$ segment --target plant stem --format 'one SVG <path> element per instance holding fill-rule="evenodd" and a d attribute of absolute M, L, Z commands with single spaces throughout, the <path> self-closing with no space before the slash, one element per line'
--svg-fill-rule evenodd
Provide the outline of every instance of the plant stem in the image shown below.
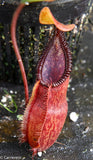
<path fill-rule="evenodd" d="M 24 7 L 26 5 L 23 3 L 21 3 L 18 7 L 14 13 L 11 24 L 11 37 L 14 49 L 15 53 L 16 56 L 18 61 L 21 72 L 24 85 L 25 93 L 25 101 L 27 105 L 29 99 L 28 86 L 27 79 L 24 67 L 21 56 L 20 57 L 20 52 L 17 44 L 16 35 L 16 27 L 18 18 L 20 13 Z"/>

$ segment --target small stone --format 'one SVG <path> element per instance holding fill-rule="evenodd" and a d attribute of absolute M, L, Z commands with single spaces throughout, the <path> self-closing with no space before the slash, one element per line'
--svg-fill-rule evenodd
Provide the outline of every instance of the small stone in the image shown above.
<path fill-rule="evenodd" d="M 82 48 L 79 50 L 82 52 L 84 52 L 84 49 Z"/>
<path fill-rule="evenodd" d="M 87 116 L 90 117 L 90 114 L 88 112 Z"/>
<path fill-rule="evenodd" d="M 29 2 L 25 2 L 25 5 L 29 5 Z"/>
<path fill-rule="evenodd" d="M 2 96 L 1 102 L 4 103 L 8 100 L 7 99 L 5 96 Z"/>
<path fill-rule="evenodd" d="M 15 94 L 17 94 L 17 91 L 15 91 Z"/>
<path fill-rule="evenodd" d="M 11 95 L 8 95 L 8 98 L 11 99 L 12 99 Z"/>
<path fill-rule="evenodd" d="M 69 116 L 72 121 L 75 122 L 78 120 L 79 115 L 75 112 L 71 112 Z"/>
<path fill-rule="evenodd" d="M 15 135 L 12 137 L 16 138 L 18 136 Z"/>
<path fill-rule="evenodd" d="M 10 93 L 13 94 L 13 90 L 10 90 Z"/>
<path fill-rule="evenodd" d="M 92 149 L 91 147 L 90 152 L 93 152 L 93 148 Z"/>
<path fill-rule="evenodd" d="M 75 88 L 73 86 L 72 91 L 75 91 Z"/>
<path fill-rule="evenodd" d="M 86 133 L 89 132 L 90 128 L 88 127 L 86 127 L 84 131 L 81 133 L 84 134 Z"/>
<path fill-rule="evenodd" d="M 86 63 L 86 60 L 81 60 L 81 63 L 84 64 Z"/>
<path fill-rule="evenodd" d="M 80 103 L 80 101 L 76 101 L 76 104 L 79 105 Z"/>
<path fill-rule="evenodd" d="M 87 84 L 84 84 L 84 88 L 87 87 Z"/>
<path fill-rule="evenodd" d="M 76 72 L 78 69 L 78 67 L 76 65 L 74 69 L 75 69 Z"/>
<path fill-rule="evenodd" d="M 25 100 L 23 98 L 22 103 L 22 108 L 24 104 L 25 106 Z M 20 99 L 19 98 L 19 100 L 20 100 Z"/>
<path fill-rule="evenodd" d="M 42 152 L 38 152 L 38 156 L 41 157 L 42 156 Z"/>

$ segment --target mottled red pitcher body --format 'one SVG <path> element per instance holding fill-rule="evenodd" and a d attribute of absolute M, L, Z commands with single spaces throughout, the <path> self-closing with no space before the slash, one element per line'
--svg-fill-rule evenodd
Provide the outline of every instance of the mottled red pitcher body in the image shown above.
<path fill-rule="evenodd" d="M 69 81 L 69 75 L 71 71 L 71 53 L 68 46 L 64 36 L 63 32 L 57 29 L 56 28 L 55 33 L 55 34 L 48 44 L 38 64 L 37 71 L 37 78 L 36 83 L 33 89 L 31 98 L 30 99 L 25 111 L 22 124 L 21 126 L 22 136 L 21 141 L 23 142 L 28 141 L 33 151 L 33 155 L 34 155 L 39 151 L 43 151 L 47 149 L 55 142 L 59 135 L 61 131 L 65 121 L 67 115 L 68 105 L 66 99 L 67 89 Z"/>

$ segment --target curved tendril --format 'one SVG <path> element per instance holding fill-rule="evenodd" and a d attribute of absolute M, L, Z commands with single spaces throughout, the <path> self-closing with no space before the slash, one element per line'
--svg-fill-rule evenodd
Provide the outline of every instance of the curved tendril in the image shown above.
<path fill-rule="evenodd" d="M 19 15 L 23 8 L 24 8 L 25 4 L 21 3 L 16 10 L 13 16 L 11 24 L 11 37 L 14 49 L 15 53 L 16 56 L 18 61 L 21 72 L 24 85 L 25 93 L 25 100 L 27 105 L 29 99 L 28 86 L 27 79 L 24 67 L 21 56 L 20 55 L 19 49 L 17 44 L 16 37 L 16 28 L 17 22 Z"/>

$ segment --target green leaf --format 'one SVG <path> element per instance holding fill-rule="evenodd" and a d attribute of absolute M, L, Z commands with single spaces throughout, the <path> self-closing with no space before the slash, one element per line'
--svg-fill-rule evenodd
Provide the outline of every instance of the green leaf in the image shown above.
<path fill-rule="evenodd" d="M 11 113 L 16 113 L 18 108 L 13 98 L 13 94 L 11 97 L 11 103 L 14 105 L 15 109 L 13 112 L 10 108 L 11 106 L 12 105 L 8 105 L 6 106 L 0 102 L 0 105 L 4 108 Z M 9 94 L 5 89 L 4 91 L 8 96 Z"/>
<path fill-rule="evenodd" d="M 45 1 L 43 0 L 21 0 L 22 3 L 30 2 L 28 3 L 36 2 Z"/>
<path fill-rule="evenodd" d="M 16 113 L 17 111 L 17 106 L 15 102 L 13 102 L 15 107 L 15 110 L 13 111 L 8 108 L 9 106 L 8 107 L 4 106 L 5 105 L 0 102 L 0 105 L 4 108 L 11 113 Z"/>
<path fill-rule="evenodd" d="M 28 3 L 36 2 L 46 1 L 50 2 L 55 0 L 21 0 L 21 4 L 22 3 L 30 2 Z"/>

